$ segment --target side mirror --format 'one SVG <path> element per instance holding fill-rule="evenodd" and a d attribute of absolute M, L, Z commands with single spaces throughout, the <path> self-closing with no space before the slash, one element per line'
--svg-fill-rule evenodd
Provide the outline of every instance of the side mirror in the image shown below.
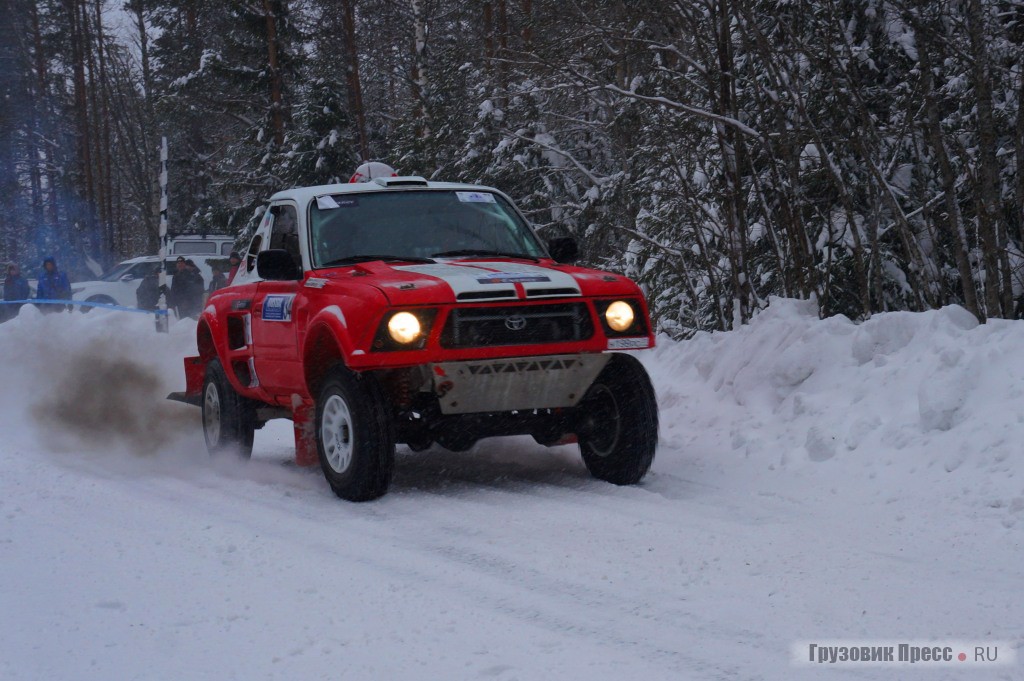
<path fill-rule="evenodd" d="M 290 253 L 284 250 L 267 250 L 259 253 L 257 257 L 256 267 L 258 276 L 265 280 L 273 280 L 284 281 L 301 279 L 302 275 L 301 270 L 296 264 Z"/>
<path fill-rule="evenodd" d="M 547 241 L 548 250 L 552 258 L 559 263 L 571 263 L 575 261 L 579 254 L 578 244 L 575 238 L 571 236 L 553 237 Z"/>
<path fill-rule="evenodd" d="M 135 276 L 134 275 L 130 273 L 126 273 L 120 277 L 120 281 L 123 282 L 130 282 L 135 280 Z"/>

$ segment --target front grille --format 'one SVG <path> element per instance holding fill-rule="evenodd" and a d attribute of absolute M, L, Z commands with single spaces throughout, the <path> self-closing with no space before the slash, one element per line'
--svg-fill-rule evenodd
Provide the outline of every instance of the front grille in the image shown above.
<path fill-rule="evenodd" d="M 449 316 L 441 335 L 442 348 L 460 348 L 566 342 L 585 340 L 593 336 L 594 329 L 586 303 L 573 304 L 464 308 L 454 309 Z"/>

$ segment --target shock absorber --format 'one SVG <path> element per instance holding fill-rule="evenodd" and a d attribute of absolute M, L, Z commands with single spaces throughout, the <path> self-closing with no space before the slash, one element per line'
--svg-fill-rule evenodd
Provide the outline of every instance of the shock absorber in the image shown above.
<path fill-rule="evenodd" d="M 395 401 L 397 405 L 400 409 L 407 409 L 412 405 L 413 388 L 411 379 L 410 370 L 402 370 L 397 372 L 394 389 Z"/>

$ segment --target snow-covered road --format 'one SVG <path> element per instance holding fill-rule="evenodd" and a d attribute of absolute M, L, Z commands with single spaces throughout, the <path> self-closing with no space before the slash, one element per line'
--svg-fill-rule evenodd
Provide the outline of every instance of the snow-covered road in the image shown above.
<path fill-rule="evenodd" d="M 1008 321 L 976 327 L 956 308 L 918 315 L 884 314 L 858 327 L 840 318 L 818 322 L 800 302 L 776 301 L 748 328 L 661 347 L 645 356 L 662 406 L 662 442 L 652 472 L 640 487 L 617 488 L 589 478 L 574 448 L 546 449 L 525 438 L 485 440 L 468 453 L 401 451 L 390 495 L 359 506 L 336 500 L 319 472 L 291 466 L 291 428 L 276 421 L 258 434 L 252 463 L 208 459 L 194 411 L 158 398 L 180 385 L 179 358 L 189 350 L 191 331 L 184 323 L 155 339 L 147 321 L 99 314 L 42 318 L 29 312 L 0 328 L 3 380 L 0 425 L 0 679 L 549 679 L 703 679 L 898 678 L 906 669 L 795 666 L 789 658 L 797 640 L 1024 640 L 1021 532 L 1024 527 L 1024 362 L 1024 324 Z M 912 670 L 914 679 L 1022 678 L 1024 670 L 1013 667 Z"/>

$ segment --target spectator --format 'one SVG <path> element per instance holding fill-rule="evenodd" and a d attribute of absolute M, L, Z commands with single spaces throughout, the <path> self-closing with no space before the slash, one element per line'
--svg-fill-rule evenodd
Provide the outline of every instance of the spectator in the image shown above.
<path fill-rule="evenodd" d="M 241 255 L 236 251 L 232 251 L 229 256 L 230 269 L 225 286 L 230 285 L 235 277 L 241 262 Z"/>
<path fill-rule="evenodd" d="M 212 265 L 212 276 L 208 291 L 211 294 L 227 285 L 227 279 L 222 271 L 220 265 Z"/>
<path fill-rule="evenodd" d="M 54 256 L 48 256 L 43 261 L 43 271 L 38 278 L 37 289 L 37 300 L 71 300 L 71 290 L 70 283 L 66 275 L 58 269 Z M 44 312 L 58 312 L 70 308 L 70 306 L 51 304 L 41 304 L 37 306 Z"/>
<path fill-rule="evenodd" d="M 137 307 L 144 310 L 153 311 L 157 310 L 159 303 L 160 292 L 159 281 L 159 267 L 145 275 L 136 292 L 137 303 Z"/>
<path fill-rule="evenodd" d="M 195 263 L 180 256 L 176 260 L 177 270 L 172 279 L 171 290 L 171 296 L 178 318 L 191 317 L 196 319 L 202 308 L 205 289 L 202 277 Z"/>
<path fill-rule="evenodd" d="M 4 282 L 4 292 L 3 297 L 4 301 L 21 301 L 28 300 L 30 296 L 30 290 L 27 280 L 21 275 L 20 268 L 17 264 L 12 263 L 7 266 L 7 273 Z M 0 305 L 0 323 L 17 316 L 21 304 Z"/>

